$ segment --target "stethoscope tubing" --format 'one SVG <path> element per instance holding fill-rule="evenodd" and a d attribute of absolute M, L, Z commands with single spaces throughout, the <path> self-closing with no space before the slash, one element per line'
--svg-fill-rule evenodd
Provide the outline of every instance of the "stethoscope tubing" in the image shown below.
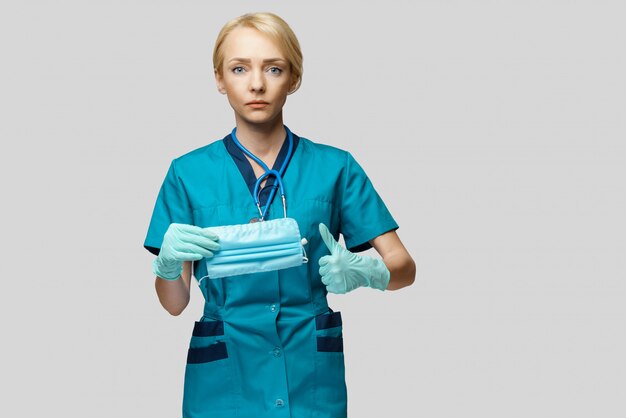
<path fill-rule="evenodd" d="M 236 127 L 232 129 L 231 136 L 236 146 L 249 157 L 260 165 L 265 171 L 256 181 L 254 186 L 253 197 L 255 203 L 259 211 L 261 221 L 265 220 L 270 207 L 270 205 L 276 193 L 277 189 L 280 191 L 283 205 L 284 218 L 286 215 L 286 201 L 283 182 L 282 179 L 288 163 L 292 155 L 293 149 L 293 137 L 291 132 L 286 125 L 284 127 L 288 136 L 288 152 L 286 157 L 278 171 L 271 169 L 261 160 L 244 147 L 239 141 L 236 136 Z M 262 181 L 273 174 L 279 186 L 273 185 L 265 207 L 261 210 L 260 199 L 260 192 L 259 188 Z"/>

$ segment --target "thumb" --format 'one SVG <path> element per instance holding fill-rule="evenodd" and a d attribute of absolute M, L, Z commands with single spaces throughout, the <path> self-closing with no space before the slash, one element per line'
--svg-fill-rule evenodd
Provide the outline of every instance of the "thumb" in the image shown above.
<path fill-rule="evenodd" d="M 319 229 L 322 239 L 329 250 L 330 250 L 331 254 L 335 254 L 339 246 L 338 242 L 334 238 L 328 229 L 325 224 L 321 223 L 319 225 Z"/>

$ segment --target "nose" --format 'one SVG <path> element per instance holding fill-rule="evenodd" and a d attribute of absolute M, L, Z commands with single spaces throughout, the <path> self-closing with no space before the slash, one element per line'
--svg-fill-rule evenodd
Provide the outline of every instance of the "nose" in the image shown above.
<path fill-rule="evenodd" d="M 265 90 L 265 80 L 263 72 L 259 70 L 256 70 L 252 72 L 252 76 L 250 82 L 250 90 L 254 92 L 264 92 Z"/>

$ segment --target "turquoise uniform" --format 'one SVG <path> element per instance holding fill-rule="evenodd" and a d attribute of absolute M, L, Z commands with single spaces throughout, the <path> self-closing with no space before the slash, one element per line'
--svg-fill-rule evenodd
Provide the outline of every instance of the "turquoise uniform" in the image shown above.
<path fill-rule="evenodd" d="M 187 358 L 182 416 L 197 418 L 220 417 L 228 418 L 243 417 L 341 418 L 347 415 L 341 314 L 328 308 L 326 290 L 320 279 L 318 259 L 329 253 L 318 232 L 319 223 L 325 223 L 336 238 L 341 232 L 348 248 L 357 251 L 370 247 L 368 241 L 398 226 L 362 169 L 348 152 L 298 137 L 298 143 L 283 178 L 289 217 L 296 219 L 302 236 L 309 241 L 305 248 L 310 261 L 298 267 L 272 272 L 202 280 L 198 283 L 205 300 L 204 315 L 194 326 Z M 159 193 L 145 243 L 145 248 L 157 253 L 169 223 L 183 223 L 206 227 L 246 223 L 259 215 L 239 161 L 227 149 L 227 137 L 174 159 Z M 279 197 L 272 203 L 268 219 L 283 217 L 282 203 Z M 207 274 L 204 262 L 196 262 L 194 269 L 195 278 L 202 278 Z"/>

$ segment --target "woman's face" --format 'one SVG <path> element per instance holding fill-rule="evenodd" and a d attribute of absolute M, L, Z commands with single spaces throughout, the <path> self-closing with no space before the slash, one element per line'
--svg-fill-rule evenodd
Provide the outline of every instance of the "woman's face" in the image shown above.
<path fill-rule="evenodd" d="M 233 30 L 226 38 L 223 45 L 224 60 L 221 75 L 216 72 L 216 80 L 219 92 L 227 95 L 230 105 L 234 109 L 237 124 L 245 123 L 252 124 L 265 124 L 275 122 L 277 117 L 282 121 L 282 108 L 289 92 L 294 86 L 291 75 L 289 64 L 282 52 L 273 40 L 255 29 L 246 27 L 240 27 Z"/>

